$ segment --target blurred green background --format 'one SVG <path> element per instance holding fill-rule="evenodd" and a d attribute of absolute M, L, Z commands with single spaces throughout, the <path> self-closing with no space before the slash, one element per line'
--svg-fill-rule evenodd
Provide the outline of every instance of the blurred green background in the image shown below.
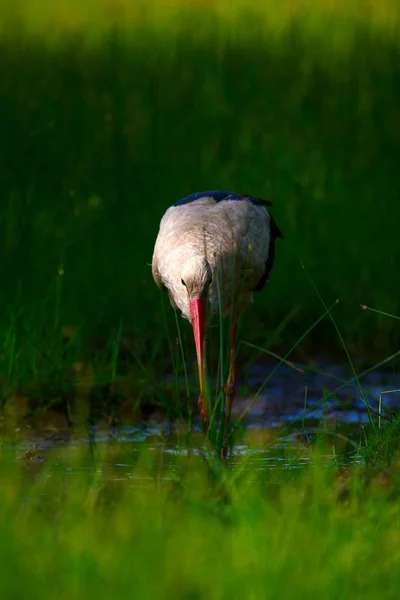
<path fill-rule="evenodd" d="M 137 357 L 147 364 L 166 352 L 166 334 L 160 296 L 151 278 L 150 262 L 160 217 L 172 202 L 194 191 L 220 188 L 256 195 L 273 201 L 273 215 L 286 236 L 277 246 L 277 258 L 270 282 L 246 316 L 245 339 L 282 350 L 290 346 L 323 312 L 323 307 L 301 266 L 303 262 L 327 305 L 340 298 L 334 314 L 351 350 L 369 359 L 398 347 L 400 329 L 394 320 L 361 311 L 360 304 L 399 314 L 399 266 L 400 62 L 398 4 L 387 0 L 377 6 L 362 2 L 320 2 L 316 0 L 280 3 L 208 2 L 68 2 L 61 5 L 26 0 L 1 9 L 0 66 L 0 166 L 1 322 L 4 344 L 0 364 L 3 380 L 15 383 L 40 378 L 47 369 L 54 370 L 59 356 L 65 361 L 88 360 L 116 334 L 130 337 Z M 307 338 L 303 346 L 309 354 L 333 352 L 338 345 L 332 325 L 327 318 Z M 74 349 L 66 360 L 65 343 Z"/>

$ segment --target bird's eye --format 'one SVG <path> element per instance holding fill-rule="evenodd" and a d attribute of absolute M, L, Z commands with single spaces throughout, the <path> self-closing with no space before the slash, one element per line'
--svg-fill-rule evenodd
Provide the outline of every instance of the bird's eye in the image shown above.
<path fill-rule="evenodd" d="M 184 287 L 187 287 L 183 279 L 181 279 L 181 282 Z"/>

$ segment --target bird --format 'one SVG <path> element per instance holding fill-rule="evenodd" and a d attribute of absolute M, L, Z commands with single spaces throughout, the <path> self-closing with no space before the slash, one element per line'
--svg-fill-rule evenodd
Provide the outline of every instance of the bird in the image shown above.
<path fill-rule="evenodd" d="M 198 410 L 206 432 L 209 411 L 205 388 L 205 323 L 207 310 L 211 316 L 222 313 L 222 317 L 229 317 L 231 326 L 230 337 L 230 361 L 227 381 L 225 387 L 225 420 L 222 452 L 225 457 L 227 452 L 227 439 L 236 384 L 235 350 L 238 320 L 247 306 L 252 302 L 253 292 L 261 291 L 267 282 L 274 263 L 276 239 L 285 237 L 267 209 L 272 203 L 257 197 L 225 191 L 216 190 L 193 193 L 179 200 L 167 209 L 161 220 L 152 258 L 152 276 L 159 289 L 168 292 L 172 307 L 181 311 L 182 317 L 188 320 L 192 326 L 196 351 L 199 380 Z"/>

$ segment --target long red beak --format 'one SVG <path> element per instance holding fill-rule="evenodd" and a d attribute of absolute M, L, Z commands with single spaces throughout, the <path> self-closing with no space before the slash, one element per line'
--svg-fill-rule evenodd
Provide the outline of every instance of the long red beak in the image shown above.
<path fill-rule="evenodd" d="M 197 299 L 190 302 L 190 308 L 192 321 L 192 325 L 195 342 L 197 358 L 199 377 L 200 392 L 199 401 L 199 408 L 201 417 L 205 423 L 207 419 L 207 407 L 203 396 L 204 386 L 204 373 L 203 354 L 204 338 L 205 322 L 206 304 L 204 300 L 200 299 Z"/>
<path fill-rule="evenodd" d="M 192 320 L 192 325 L 196 348 L 197 359 L 199 375 L 200 391 L 202 394 L 203 390 L 203 350 L 204 340 L 205 318 L 205 300 L 197 299 L 190 302 L 190 308 Z"/>

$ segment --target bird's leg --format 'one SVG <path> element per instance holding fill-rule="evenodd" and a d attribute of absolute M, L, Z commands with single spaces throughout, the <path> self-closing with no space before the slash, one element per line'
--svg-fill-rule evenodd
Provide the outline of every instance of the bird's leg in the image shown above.
<path fill-rule="evenodd" d="M 235 322 L 232 327 L 231 335 L 230 354 L 230 364 L 228 378 L 224 389 L 226 397 L 225 410 L 225 417 L 224 432 L 222 454 L 222 458 L 226 460 L 227 454 L 227 445 L 228 433 L 230 422 L 232 405 L 235 391 L 236 383 L 235 353 L 235 346 L 237 329 L 237 325 Z"/>
<path fill-rule="evenodd" d="M 202 420 L 203 426 L 206 433 L 207 433 L 208 427 L 208 418 L 207 403 L 205 398 L 202 392 L 201 391 L 198 397 L 198 408 L 200 416 Z"/>

